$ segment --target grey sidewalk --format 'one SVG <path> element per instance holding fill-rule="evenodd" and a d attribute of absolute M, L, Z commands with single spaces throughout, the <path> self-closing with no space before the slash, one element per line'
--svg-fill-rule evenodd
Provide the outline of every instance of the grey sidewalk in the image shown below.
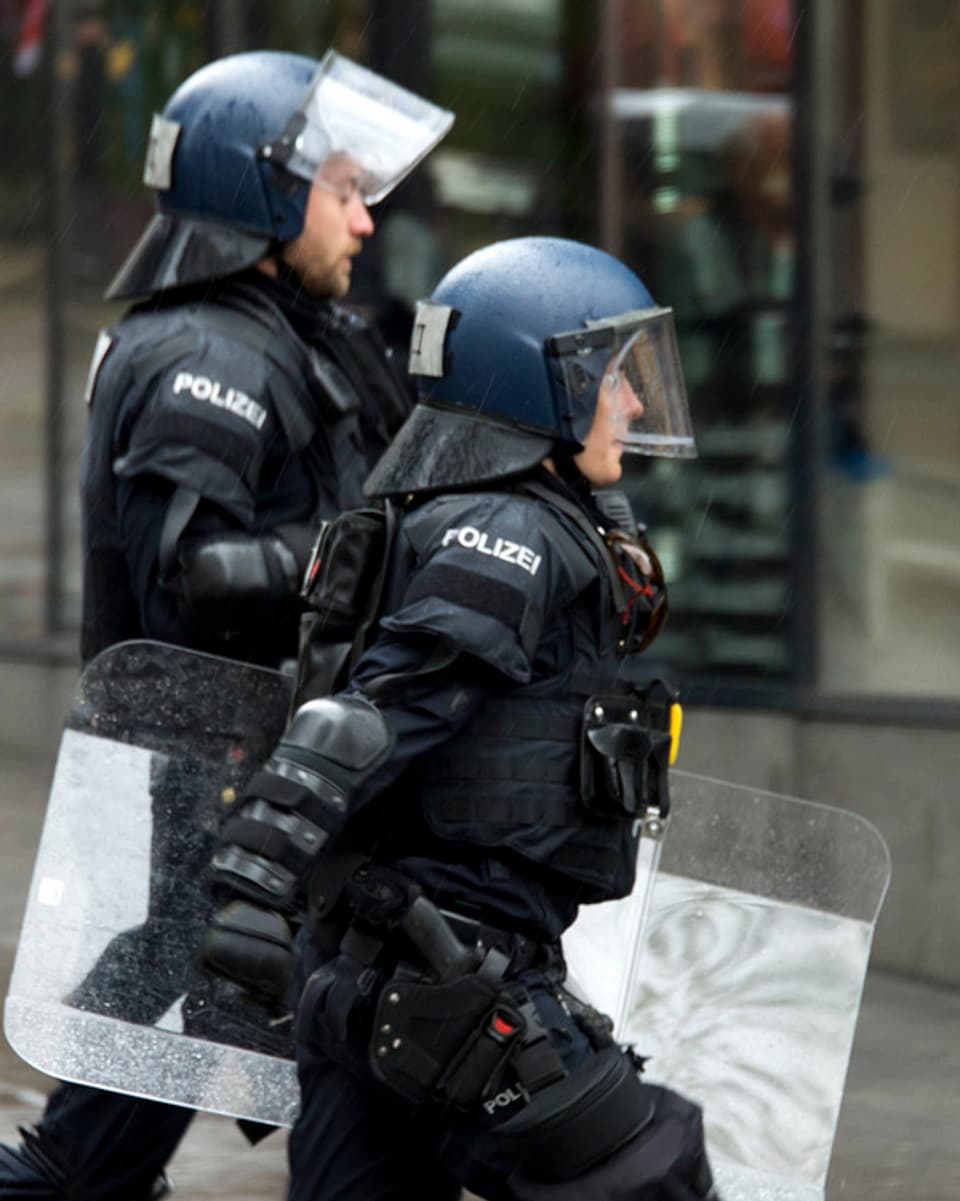
<path fill-rule="evenodd" d="M 960 995 L 877 973 L 868 978 L 827 1194 L 829 1201 L 958 1201 L 960 1187 Z M 51 753 L 35 750 L 30 754 L 4 753 L 0 743 L 0 990 L 5 991 L 52 767 Z M 258 1201 L 283 1195 L 285 1139 L 277 1134 L 255 1149 L 249 1149 L 232 1123 L 205 1115 L 196 1121 L 172 1166 L 180 1197 Z M 20 1062 L 0 1039 L 0 1140 L 12 1139 L 16 1124 L 33 1119 L 49 1081 Z M 7 694 L 5 704 L 17 703 Z"/>

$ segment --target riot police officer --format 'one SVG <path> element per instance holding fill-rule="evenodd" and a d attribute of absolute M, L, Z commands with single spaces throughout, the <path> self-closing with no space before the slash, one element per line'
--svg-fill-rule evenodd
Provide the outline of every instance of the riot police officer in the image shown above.
<path fill-rule="evenodd" d="M 453 1201 L 463 1186 L 490 1198 L 694 1201 L 713 1188 L 697 1106 L 640 1078 L 637 1061 L 613 1041 L 610 1021 L 566 988 L 560 938 L 582 905 L 624 896 L 633 888 L 640 819 L 651 810 L 666 811 L 675 726 L 674 696 L 662 681 L 636 686 L 624 676 L 624 659 L 649 643 L 664 616 L 665 588 L 653 551 L 640 539 L 621 496 L 596 491 L 619 481 L 624 451 L 684 457 L 694 446 L 669 311 L 657 307 L 635 274 L 600 250 L 560 239 L 526 237 L 479 250 L 453 269 L 418 311 L 410 354 L 420 402 L 366 483 L 369 496 L 388 499 L 379 525 L 375 509 L 343 516 L 327 531 L 307 594 L 317 618 L 301 662 L 302 698 L 280 743 L 222 830 L 211 868 L 222 903 L 205 941 L 211 968 L 263 993 L 276 986 L 292 963 L 290 928 L 307 897 L 296 1046 L 303 1105 L 290 1139 L 291 1201 L 334 1195 L 351 1201 L 419 1197 Z M 345 661 L 351 580 L 371 622 L 355 632 Z M 353 660 L 345 687 L 330 695 L 326 687 Z"/>
<path fill-rule="evenodd" d="M 320 522 L 361 499 L 361 482 L 410 409 L 409 387 L 372 328 L 336 303 L 349 289 L 352 262 L 374 227 L 368 208 L 391 190 L 447 132 L 453 116 L 332 52 L 320 62 L 290 53 L 258 52 L 233 55 L 202 68 L 181 85 L 152 124 L 143 180 L 155 193 L 157 212 L 109 289 L 109 298 L 141 298 L 97 343 L 86 391 L 90 412 L 82 475 L 84 568 L 83 659 L 124 638 L 150 637 L 275 667 L 295 656 L 301 575 Z M 0 1195 L 14 1197 L 145 1199 L 165 1186 L 160 1175 L 193 1115 L 189 1110 L 68 1085 L 53 1092 L 38 1128 L 25 1131 L 20 1149 L 0 1147 Z M 150 956 L 153 915 L 175 922 L 184 900 L 154 887 L 146 925 L 119 936 L 81 987 L 73 1003 L 93 1006 L 117 956 Z M 166 781 L 164 805 L 155 805 L 154 854 L 177 854 L 175 782 Z M 154 1021 L 174 996 L 150 1014 L 130 1011 L 129 1020 Z"/>

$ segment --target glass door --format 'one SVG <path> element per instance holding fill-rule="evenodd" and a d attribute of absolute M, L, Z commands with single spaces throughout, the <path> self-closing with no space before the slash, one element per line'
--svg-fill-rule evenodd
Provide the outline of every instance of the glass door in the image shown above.
<path fill-rule="evenodd" d="M 956 698 L 960 691 L 960 366 L 960 66 L 955 53 L 960 27 L 957 5 L 949 0 L 847 0 L 819 5 L 816 72 L 824 98 L 818 152 L 822 157 L 823 215 L 818 242 L 822 420 L 817 463 L 819 506 L 819 686 L 826 693 Z"/>
<path fill-rule="evenodd" d="M 792 6 L 785 0 L 761 3 L 726 0 L 706 4 L 661 0 L 624 6 L 620 84 L 613 96 L 623 199 L 609 245 L 643 276 L 658 302 L 673 307 L 699 451 L 697 462 L 630 459 L 626 484 L 671 582 L 669 623 L 650 654 L 661 657 L 671 676 L 693 683 L 783 687 L 793 679 L 791 436 L 795 399 L 792 384 L 792 317 L 795 287 L 795 181 L 792 163 L 794 40 Z"/>

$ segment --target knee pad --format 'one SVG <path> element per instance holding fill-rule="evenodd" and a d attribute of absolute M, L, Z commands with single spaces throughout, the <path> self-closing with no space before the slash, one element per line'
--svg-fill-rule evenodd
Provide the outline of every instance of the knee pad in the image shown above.
<path fill-rule="evenodd" d="M 519 1201 L 552 1201 L 559 1196 L 587 1201 L 703 1201 L 712 1196 L 712 1177 L 705 1148 L 700 1108 L 670 1090 L 641 1082 L 630 1056 L 615 1046 L 594 1056 L 561 1083 L 538 1094 L 524 1110 L 496 1130 L 518 1165 L 509 1179 L 512 1194 Z"/>
<path fill-rule="evenodd" d="M 595 1054 L 558 1083 L 538 1092 L 520 1112 L 495 1128 L 497 1140 L 516 1163 L 522 1175 L 545 1181 L 565 1181 L 576 1177 L 636 1138 L 655 1118 L 655 1104 L 651 1089 L 640 1082 L 634 1063 L 619 1047 L 613 1046 Z"/>

